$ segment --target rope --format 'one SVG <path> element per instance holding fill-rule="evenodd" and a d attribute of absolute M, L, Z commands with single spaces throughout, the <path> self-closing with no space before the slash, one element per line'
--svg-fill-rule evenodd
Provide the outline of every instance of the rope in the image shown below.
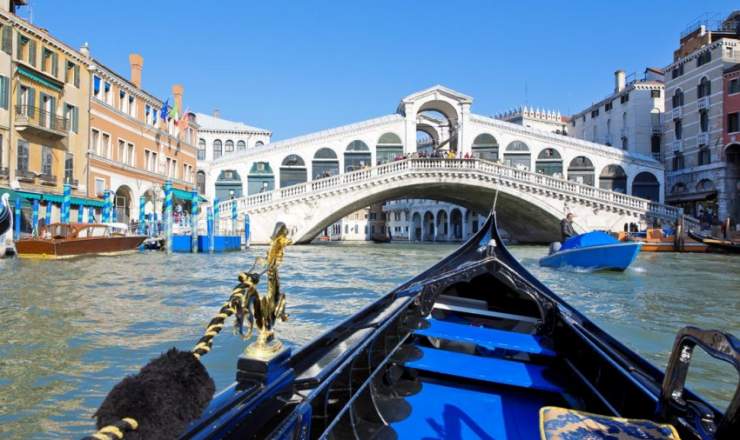
<path fill-rule="evenodd" d="M 119 440 L 124 438 L 125 432 L 136 430 L 138 427 L 138 422 L 132 418 L 124 418 L 114 424 L 105 426 L 97 431 L 97 432 L 83 439 L 84 440 Z"/>

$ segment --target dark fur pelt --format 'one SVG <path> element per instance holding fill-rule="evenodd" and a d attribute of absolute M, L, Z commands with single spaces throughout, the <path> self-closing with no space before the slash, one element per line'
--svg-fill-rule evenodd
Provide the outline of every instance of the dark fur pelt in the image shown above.
<path fill-rule="evenodd" d="M 125 434 L 125 440 L 152 439 L 175 439 L 183 432 L 189 423 L 199 417 L 212 399 L 215 391 L 215 384 L 200 361 L 190 352 L 185 352 L 172 348 L 143 367 L 138 374 L 126 377 L 111 390 L 96 413 L 98 429 L 126 417 L 134 418 L 139 424 L 138 430 Z"/>

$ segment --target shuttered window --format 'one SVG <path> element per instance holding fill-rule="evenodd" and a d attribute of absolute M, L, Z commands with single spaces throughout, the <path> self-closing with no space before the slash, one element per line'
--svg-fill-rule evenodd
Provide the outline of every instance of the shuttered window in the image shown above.
<path fill-rule="evenodd" d="M 12 55 L 12 28 L 6 25 L 2 27 L 2 49 L 6 54 Z"/>
<path fill-rule="evenodd" d="M 36 67 L 36 58 L 37 54 L 36 41 L 34 40 L 29 40 L 28 46 L 29 50 L 28 59 L 28 63 L 33 66 Z"/>
<path fill-rule="evenodd" d="M 9 107 L 9 95 L 10 91 L 9 86 L 9 78 L 4 76 L 0 75 L 0 107 L 7 110 Z"/>

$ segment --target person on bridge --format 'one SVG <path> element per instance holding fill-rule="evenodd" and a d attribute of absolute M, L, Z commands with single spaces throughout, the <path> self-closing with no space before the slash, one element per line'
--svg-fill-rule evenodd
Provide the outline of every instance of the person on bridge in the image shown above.
<path fill-rule="evenodd" d="M 563 243 L 569 238 L 577 235 L 572 225 L 574 214 L 569 212 L 564 219 L 560 222 L 561 230 L 561 243 Z"/>

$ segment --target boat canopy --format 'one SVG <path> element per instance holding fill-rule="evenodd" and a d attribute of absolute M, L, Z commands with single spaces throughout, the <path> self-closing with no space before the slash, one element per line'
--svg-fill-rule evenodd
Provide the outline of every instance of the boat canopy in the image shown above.
<path fill-rule="evenodd" d="M 593 231 L 570 238 L 565 241 L 559 250 L 563 250 L 587 247 L 604 245 L 617 243 L 617 240 L 608 234 L 602 231 Z"/>

